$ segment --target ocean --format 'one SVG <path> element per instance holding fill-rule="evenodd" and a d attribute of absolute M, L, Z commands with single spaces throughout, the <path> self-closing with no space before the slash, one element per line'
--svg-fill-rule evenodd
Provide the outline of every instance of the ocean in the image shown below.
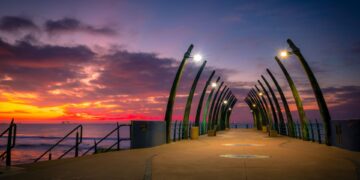
<path fill-rule="evenodd" d="M 18 164 L 31 163 L 43 153 L 79 124 L 19 124 L 18 122 L 17 127 L 16 145 L 12 150 L 12 164 Z M 116 128 L 116 123 L 111 124 L 83 124 L 83 140 L 79 147 L 79 155 L 81 155 L 92 146 L 94 145 L 94 140 L 98 141 L 111 131 Z M 66 151 L 75 145 L 75 133 L 68 138 L 54 149 L 52 151 L 52 159 L 56 159 Z M 98 149 L 103 148 L 107 148 L 116 142 L 117 136 L 116 132 L 98 145 Z M 129 137 L 129 127 L 122 127 L 120 130 L 120 137 L 125 138 Z M 0 139 L 0 152 L 5 152 L 7 139 L 5 136 Z M 129 141 L 122 141 L 120 147 L 122 149 L 127 149 L 131 146 Z M 8 126 L 8 124 L 0 124 L 0 132 L 3 132 Z M 70 157 L 74 157 L 74 151 L 67 154 L 64 158 Z M 42 160 L 47 160 L 48 156 L 46 154 Z M 1 162 L 1 166 L 5 163 Z M 93 150 L 88 153 L 91 154 Z"/>

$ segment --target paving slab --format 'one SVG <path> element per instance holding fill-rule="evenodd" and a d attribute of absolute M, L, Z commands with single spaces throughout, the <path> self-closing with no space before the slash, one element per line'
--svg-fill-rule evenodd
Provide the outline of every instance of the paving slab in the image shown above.
<path fill-rule="evenodd" d="M 267 134 L 251 129 L 233 129 L 221 132 L 215 137 L 200 136 L 198 140 L 183 140 L 151 148 L 126 150 L 85 156 L 83 157 L 49 161 L 17 166 L 9 169 L 3 169 L 0 179 L 162 179 L 166 180 L 173 179 L 242 179 L 246 180 L 287 179 L 359 179 L 360 152 L 355 152 L 302 140 L 283 136 L 268 138 Z"/>

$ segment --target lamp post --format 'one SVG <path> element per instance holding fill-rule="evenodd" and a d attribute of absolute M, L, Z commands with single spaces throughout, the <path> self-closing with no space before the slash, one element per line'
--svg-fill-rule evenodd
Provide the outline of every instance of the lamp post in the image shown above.
<path fill-rule="evenodd" d="M 224 108 L 226 108 L 231 100 L 232 95 L 233 96 L 231 91 L 227 91 L 229 92 L 220 100 L 220 104 L 215 114 L 215 117 L 219 125 L 220 125 L 220 128 L 222 131 L 225 127 L 224 117 L 223 114 Z"/>
<path fill-rule="evenodd" d="M 190 114 L 192 101 L 196 88 L 198 81 L 205 67 L 207 61 L 204 61 L 199 70 L 194 80 L 188 96 L 186 105 L 184 113 L 183 123 L 184 135 L 185 133 L 184 138 L 187 139 L 188 137 L 188 130 L 189 130 L 188 126 L 189 122 L 189 118 Z M 198 55 L 197 58 L 195 58 L 193 59 L 199 62 L 201 59 Z"/>
<path fill-rule="evenodd" d="M 211 87 L 212 89 L 209 95 L 208 96 L 208 100 L 207 98 L 205 109 L 203 115 L 203 122 L 202 120 L 203 128 L 204 128 L 203 131 L 204 132 L 208 129 L 210 128 L 211 123 L 209 119 L 208 120 L 208 121 L 207 120 L 209 108 L 210 104 L 214 91 L 217 87 L 218 86 L 217 83 L 219 82 L 220 78 L 219 76 L 216 81 L 216 82 L 211 83 Z M 206 123 L 207 121 L 208 123 L 208 128 L 206 128 Z"/>
<path fill-rule="evenodd" d="M 233 111 L 234 107 L 237 102 L 237 101 L 236 97 L 234 101 L 232 101 L 232 102 L 229 109 L 227 109 L 226 116 L 226 120 L 227 128 L 229 128 L 229 122 L 231 115 L 231 114 Z"/>
<path fill-rule="evenodd" d="M 293 120 L 288 103 L 284 94 L 281 88 L 276 79 L 269 69 L 266 69 L 266 70 L 273 81 L 277 89 L 283 103 L 284 108 L 287 119 L 288 127 L 288 132 L 289 136 L 294 137 L 295 137 L 295 129 Z"/>
<path fill-rule="evenodd" d="M 256 110 L 252 108 L 251 103 L 248 98 L 248 97 L 244 99 L 244 101 L 248 106 L 250 110 L 251 114 L 252 112 L 253 120 L 253 124 L 254 126 L 252 127 L 256 128 L 254 127 L 258 128 L 257 121 L 255 113 L 257 113 L 254 111 Z"/>
<path fill-rule="evenodd" d="M 259 108 L 256 108 L 252 107 L 253 101 L 252 101 L 250 96 L 248 95 L 244 100 L 248 105 L 250 109 L 251 114 L 252 112 L 254 123 L 254 128 L 258 129 L 256 130 L 261 130 L 261 122 L 259 117 L 259 113 L 260 113 L 258 109 Z"/>
<path fill-rule="evenodd" d="M 198 105 L 197 110 L 195 121 L 195 126 L 199 126 L 200 124 L 200 119 L 203 103 L 206 92 L 207 89 L 215 73 L 215 71 L 214 69 L 208 79 L 209 80 L 207 80 L 201 95 L 199 101 Z"/>
<path fill-rule="evenodd" d="M 269 95 L 269 94 L 259 79 L 258 82 L 260 85 L 262 89 L 265 93 L 265 95 L 266 95 L 270 105 L 273 117 L 275 128 L 275 129 L 279 134 L 278 121 L 277 117 L 273 103 Z"/>
<path fill-rule="evenodd" d="M 320 113 L 324 124 L 325 136 L 325 141 L 326 145 L 331 145 L 331 117 L 325 100 L 323 96 L 323 94 L 315 76 L 309 65 L 303 56 L 300 50 L 291 40 L 292 39 L 288 39 L 287 42 L 292 50 L 291 54 L 295 54 L 302 65 L 303 68 L 309 80 L 316 98 Z"/>
<path fill-rule="evenodd" d="M 252 88 L 250 91 L 251 97 L 252 95 L 253 99 L 255 99 L 257 103 L 256 105 L 261 109 L 262 125 L 266 127 L 269 121 L 267 114 L 267 110 L 265 108 L 263 103 L 254 89 Z M 265 129 L 262 127 L 262 131 L 263 130 Z"/>
<path fill-rule="evenodd" d="M 217 100 L 216 104 L 215 102 L 215 106 L 212 116 L 212 118 L 211 118 L 216 125 L 220 125 L 219 122 L 218 116 L 218 112 L 220 111 L 221 104 L 228 92 L 229 92 L 230 88 L 226 88 L 228 87 L 226 85 L 223 90 L 221 92 L 218 99 Z"/>
<path fill-rule="evenodd" d="M 285 135 L 286 135 L 286 129 L 283 116 L 281 110 L 281 109 L 276 96 L 272 88 L 266 79 L 262 74 L 261 76 L 262 78 L 269 90 L 271 95 L 272 95 L 272 97 L 274 101 L 275 106 L 277 110 L 278 116 L 280 122 L 279 131 L 280 129 L 280 134 Z"/>
<path fill-rule="evenodd" d="M 187 60 L 190 56 L 191 52 L 193 48 L 193 45 L 191 44 L 188 49 L 184 55 L 184 56 L 177 71 L 176 75 L 171 88 L 168 100 L 165 117 L 166 127 L 166 142 L 169 143 L 171 142 L 171 125 L 173 109 L 174 104 L 176 95 L 177 88 L 180 80 L 183 73 L 184 68 Z"/>
<path fill-rule="evenodd" d="M 214 122 L 212 118 L 212 115 L 215 103 L 216 100 L 219 92 L 221 88 L 224 83 L 225 82 L 221 82 L 221 83 L 215 94 L 213 99 L 211 105 L 208 117 L 208 121 L 212 123 L 210 123 L 211 125 L 210 129 L 212 129 L 213 131 L 214 127 Z"/>
<path fill-rule="evenodd" d="M 279 65 L 283 72 L 285 76 L 292 91 L 293 96 L 295 100 L 296 105 L 298 110 L 299 115 L 302 129 L 303 139 L 304 140 L 308 141 L 309 139 L 309 132 L 307 124 L 307 120 L 300 96 L 294 83 L 292 79 L 284 66 L 277 56 L 275 59 Z"/>
<path fill-rule="evenodd" d="M 232 110 L 231 106 L 234 100 L 236 99 L 234 95 L 231 94 L 231 96 L 227 97 L 227 100 L 224 100 L 223 105 L 223 109 L 221 113 L 221 119 L 225 119 L 223 121 L 222 128 L 224 129 L 229 128 L 229 121 L 228 117 L 229 117 L 227 113 L 230 109 L 230 111 Z"/>
<path fill-rule="evenodd" d="M 263 121 L 265 121 L 263 117 L 262 118 L 262 113 L 263 113 L 261 108 L 260 105 L 256 106 L 257 102 L 252 96 L 249 91 L 248 96 L 248 100 L 249 100 L 251 104 L 250 105 L 252 108 L 253 112 L 255 112 L 257 124 L 257 128 L 258 130 L 262 130 Z"/>
<path fill-rule="evenodd" d="M 258 94 L 262 101 L 266 110 L 268 119 L 269 120 L 268 123 L 269 133 L 270 135 L 270 130 L 274 129 L 273 128 L 273 121 L 271 115 L 271 111 L 270 113 L 269 107 L 265 98 L 264 99 L 264 94 L 262 92 L 257 86 L 256 84 L 255 87 L 258 92 Z"/>

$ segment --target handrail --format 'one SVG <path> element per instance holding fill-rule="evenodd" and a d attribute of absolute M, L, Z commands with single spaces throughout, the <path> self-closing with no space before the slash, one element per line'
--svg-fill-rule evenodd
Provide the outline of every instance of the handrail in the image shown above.
<path fill-rule="evenodd" d="M 14 122 L 14 120 L 13 118 L 8 128 L 3 131 L 0 135 L 0 138 L 4 136 L 7 132 L 8 134 L 7 138 L 8 138 L 6 149 L 6 151 L 5 151 L 0 155 L 0 159 L 3 159 L 5 156 L 6 154 L 6 166 L 11 166 L 11 149 L 15 147 L 16 139 L 16 134 L 17 126 Z"/>
<path fill-rule="evenodd" d="M 115 132 L 117 132 L 117 141 L 107 149 L 105 150 L 108 151 L 113 147 L 116 145 L 117 145 L 117 150 L 120 150 L 120 142 L 124 140 L 131 140 L 131 138 L 120 138 L 120 128 L 122 127 L 129 126 L 130 128 L 131 124 L 123 124 L 119 125 L 117 122 L 116 127 L 116 128 L 111 131 L 101 139 L 98 141 L 96 142 L 94 139 L 94 145 L 92 146 L 86 151 L 81 155 L 83 156 L 85 155 L 93 149 L 95 149 L 94 153 L 98 152 L 97 151 L 97 145 L 101 143 L 102 141 L 106 139 Z"/>
<path fill-rule="evenodd" d="M 76 131 L 76 141 L 74 146 L 72 147 L 58 158 L 59 159 L 60 159 L 64 156 L 69 152 L 75 148 L 75 157 L 79 156 L 78 155 L 78 147 L 81 142 L 82 144 L 82 137 L 83 127 L 82 125 L 78 125 L 61 139 L 46 151 L 39 157 L 37 159 L 36 158 L 34 162 L 36 162 L 40 160 L 42 158 L 48 153 L 49 153 L 49 160 L 51 160 L 51 150 L 53 149 L 63 141 L 69 136 Z M 78 130 L 80 130 L 80 136 L 78 131 Z"/>

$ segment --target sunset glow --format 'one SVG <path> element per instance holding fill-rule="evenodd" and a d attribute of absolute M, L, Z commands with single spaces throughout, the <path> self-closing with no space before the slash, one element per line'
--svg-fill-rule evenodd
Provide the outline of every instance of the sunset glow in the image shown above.
<path fill-rule="evenodd" d="M 353 11 L 348 10 L 343 12 L 340 8 L 349 9 L 341 6 L 337 12 L 332 4 L 315 2 L 301 4 L 294 2 L 287 4 L 275 5 L 269 2 L 232 2 L 219 4 L 212 2 L 207 3 L 191 2 L 191 6 L 182 2 L 163 2 L 166 12 L 159 9 L 159 3 L 144 2 L 141 6 L 135 2 L 113 2 L 111 6 L 96 2 L 79 2 L 75 4 L 69 1 L 61 2 L 28 2 L 18 3 L 10 1 L 0 3 L 0 122 L 8 123 L 12 117 L 18 122 L 35 122 L 58 123 L 64 121 L 85 122 L 106 122 L 127 121 L 135 119 L 150 120 L 164 120 L 166 106 L 171 86 L 181 59 L 188 46 L 193 43 L 194 49 L 187 64 L 178 88 L 173 115 L 173 120 L 182 120 L 185 105 L 191 85 L 199 68 L 198 62 L 206 59 L 207 63 L 197 86 L 190 115 L 190 121 L 194 120 L 196 106 L 203 88 L 211 72 L 217 70 L 207 90 L 206 98 L 212 88 L 219 86 L 215 82 L 216 78 L 221 77 L 220 81 L 231 88 L 233 94 L 240 100 L 233 110 L 232 121 L 252 122 L 252 116 L 243 100 L 250 88 L 253 88 L 261 74 L 266 76 L 266 67 L 272 70 L 285 92 L 291 111 L 296 112 L 296 108 L 291 92 L 281 71 L 273 59 L 274 56 L 286 57 L 290 60 L 282 61 L 293 77 L 303 99 L 304 108 L 309 114 L 310 119 L 319 118 L 318 107 L 306 75 L 294 56 L 290 56 L 284 45 L 286 37 L 293 39 L 298 43 L 309 62 L 321 86 L 333 119 L 358 118 L 360 84 L 358 76 L 360 48 L 356 32 L 360 29 L 346 28 L 354 22 L 342 17 L 343 21 L 333 21 L 331 16 L 341 17 Z M 179 8 L 186 9 L 185 13 L 178 11 Z M 337 32 L 333 27 L 341 27 Z M 293 21 L 302 18 L 301 22 Z M 320 3 L 322 8 L 316 8 Z"/>

